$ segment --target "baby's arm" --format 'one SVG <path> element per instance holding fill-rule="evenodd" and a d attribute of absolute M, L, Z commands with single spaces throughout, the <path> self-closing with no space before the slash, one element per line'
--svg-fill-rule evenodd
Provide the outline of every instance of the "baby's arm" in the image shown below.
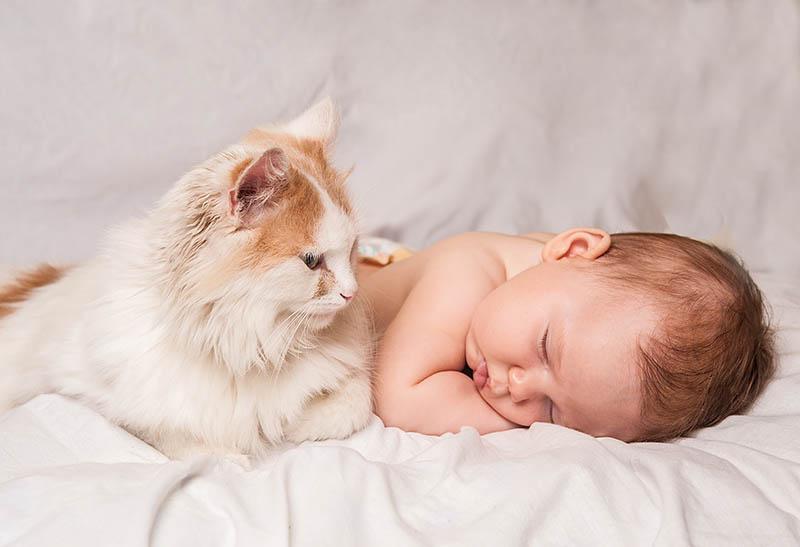
<path fill-rule="evenodd" d="M 493 281 L 484 269 L 479 252 L 473 247 L 468 250 L 461 248 L 458 241 L 438 247 L 434 260 L 424 262 L 424 267 L 396 315 L 386 329 L 376 363 L 377 371 L 376 402 L 377 412 L 386 425 L 428 434 L 456 432 L 464 425 L 474 426 L 481 434 L 517 427 L 493 410 L 481 397 L 470 378 L 460 372 L 465 364 L 465 339 L 474 309 L 483 297 L 494 288 Z"/>

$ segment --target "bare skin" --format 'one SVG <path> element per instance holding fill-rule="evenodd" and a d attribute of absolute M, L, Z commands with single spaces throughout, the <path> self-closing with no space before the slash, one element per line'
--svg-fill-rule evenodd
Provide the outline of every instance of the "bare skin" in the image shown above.
<path fill-rule="evenodd" d="M 639 385 L 632 360 L 635 336 L 649 325 L 649 316 L 640 307 L 619 304 L 594 287 L 582 270 L 609 247 L 609 234 L 597 229 L 576 229 L 558 234 L 532 233 L 519 236 L 477 232 L 462 234 L 440 241 L 409 258 L 382 268 L 362 267 L 359 284 L 373 306 L 376 327 L 382 335 L 377 358 L 376 411 L 386 425 L 429 434 L 459 431 L 463 425 L 475 427 L 481 434 L 530 425 L 537 421 L 549 421 L 598 435 L 609 435 L 624 439 L 635 437 L 640 406 Z M 473 379 L 461 372 L 466 365 L 473 370 Z"/>

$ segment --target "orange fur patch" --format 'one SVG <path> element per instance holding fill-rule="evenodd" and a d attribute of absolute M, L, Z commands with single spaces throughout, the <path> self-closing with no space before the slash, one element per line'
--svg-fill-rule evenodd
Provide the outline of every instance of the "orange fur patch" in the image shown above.
<path fill-rule="evenodd" d="M 22 303 L 30 296 L 35 289 L 51 284 L 59 280 L 66 272 L 69 268 L 58 268 L 48 264 L 44 264 L 33 270 L 21 274 L 7 285 L 0 288 L 0 318 L 10 315 L 15 309 L 15 305 Z"/>
<path fill-rule="evenodd" d="M 326 269 L 321 272 L 318 282 L 317 288 L 314 297 L 319 297 L 328 294 L 335 285 L 336 279 L 334 274 Z"/>
<path fill-rule="evenodd" d="M 346 174 L 338 171 L 329 165 L 324 147 L 321 142 L 309 139 L 299 139 L 291 135 L 253 130 L 242 139 L 240 143 L 264 149 L 279 146 L 286 154 L 290 165 L 288 186 L 282 191 L 279 208 L 272 213 L 267 213 L 258 230 L 259 236 L 254 246 L 246 251 L 244 262 L 250 265 L 264 262 L 271 263 L 299 255 L 302 249 L 313 244 L 316 228 L 324 212 L 324 207 L 316 187 L 306 176 L 313 177 L 328 195 L 333 203 L 350 216 L 352 209 L 344 185 Z M 251 160 L 237 165 L 231 176 L 233 181 L 237 180 L 241 173 L 249 164 Z"/>
<path fill-rule="evenodd" d="M 247 263 L 266 261 L 268 263 L 285 260 L 290 257 L 299 255 L 302 249 L 313 245 L 316 228 L 324 212 L 324 207 L 317 190 L 303 175 L 294 169 L 290 169 L 288 186 L 282 191 L 278 210 L 266 214 L 258 227 L 258 237 L 252 248 L 248 249 Z"/>
<path fill-rule="evenodd" d="M 280 146 L 287 155 L 290 164 L 317 180 L 329 196 L 335 205 L 339 207 L 348 215 L 352 214 L 352 207 L 347 195 L 344 184 L 348 173 L 343 173 L 330 166 L 325 148 L 321 142 L 311 139 L 299 139 L 289 134 L 271 133 L 261 130 L 253 130 L 240 141 L 244 144 L 255 145 L 266 149 L 272 146 Z"/>

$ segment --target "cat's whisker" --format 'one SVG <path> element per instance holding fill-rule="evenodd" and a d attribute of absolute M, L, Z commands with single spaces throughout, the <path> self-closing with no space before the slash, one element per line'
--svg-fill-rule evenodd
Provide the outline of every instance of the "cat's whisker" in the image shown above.
<path fill-rule="evenodd" d="M 292 337 L 291 335 L 285 336 L 285 332 L 293 331 L 297 327 L 292 326 L 298 321 L 302 321 L 301 312 L 303 310 L 296 310 L 283 319 L 280 324 L 277 325 L 271 334 L 271 338 L 278 341 L 282 346 L 288 344 L 287 339 L 290 341 Z"/>
<path fill-rule="evenodd" d="M 283 364 L 287 353 L 291 349 L 292 342 L 295 338 L 295 334 L 299 326 L 305 321 L 307 315 L 303 306 L 289 315 L 280 325 L 282 331 L 285 328 L 287 332 L 291 331 L 284 340 L 282 332 L 280 338 L 282 342 L 282 349 L 279 354 L 278 364 L 276 365 L 274 376 L 276 380 L 283 368 Z"/>
<path fill-rule="evenodd" d="M 299 356 L 299 353 L 295 347 L 302 343 L 302 342 L 297 335 L 297 332 L 300 327 L 303 327 L 304 333 L 307 328 L 307 323 L 306 321 L 310 314 L 308 308 L 308 304 L 300 309 L 302 313 L 298 321 L 296 321 L 290 338 L 293 343 L 288 344 L 285 349 L 284 358 L 287 352 L 295 356 Z"/>

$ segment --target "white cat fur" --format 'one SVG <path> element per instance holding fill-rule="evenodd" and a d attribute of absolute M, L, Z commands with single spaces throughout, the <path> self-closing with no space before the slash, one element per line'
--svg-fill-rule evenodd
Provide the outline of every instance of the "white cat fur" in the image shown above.
<path fill-rule="evenodd" d="M 130 222 L 112 232 L 103 254 L 67 272 L 59 281 L 36 290 L 11 314 L 0 320 L 0 411 L 42 392 L 55 392 L 77 398 L 175 459 L 211 452 L 242 461 L 242 456 L 258 456 L 271 443 L 345 437 L 366 425 L 371 413 L 370 363 L 373 347 L 367 319 L 358 297 L 343 307 L 341 294 L 354 294 L 357 288 L 353 272 L 352 246 L 357 236 L 354 220 L 328 197 L 319 181 L 305 174 L 320 194 L 325 211 L 315 233 L 316 248 L 325 250 L 326 267 L 336 275 L 336 285 L 328 294 L 305 307 L 316 314 L 305 318 L 299 311 L 317 286 L 316 276 L 296 256 L 264 272 L 225 267 L 252 235 L 249 230 L 208 230 L 200 211 L 212 207 L 221 219 L 227 213 L 226 174 L 241 157 L 256 157 L 264 151 L 250 144 L 237 144 L 183 176 L 148 217 Z M 330 144 L 338 126 L 337 110 L 328 99 L 281 128 L 284 132 Z M 186 215 L 198 210 L 198 225 L 187 234 Z M 323 310 L 338 313 L 319 316 Z"/>

